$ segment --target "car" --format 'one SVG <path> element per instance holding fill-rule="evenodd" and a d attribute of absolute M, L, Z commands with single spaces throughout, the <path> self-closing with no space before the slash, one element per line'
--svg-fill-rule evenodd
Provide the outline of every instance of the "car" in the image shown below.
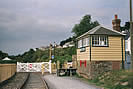
<path fill-rule="evenodd" d="M 131 62 L 127 62 L 127 64 L 131 64 Z"/>

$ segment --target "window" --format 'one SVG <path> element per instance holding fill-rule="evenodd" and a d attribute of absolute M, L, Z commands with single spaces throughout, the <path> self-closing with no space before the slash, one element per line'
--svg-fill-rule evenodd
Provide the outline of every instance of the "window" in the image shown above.
<path fill-rule="evenodd" d="M 80 48 L 80 52 L 84 52 L 85 51 L 86 39 L 82 39 L 78 41 L 78 48 Z"/>
<path fill-rule="evenodd" d="M 82 40 L 79 40 L 78 43 L 78 48 L 81 48 L 82 46 Z"/>
<path fill-rule="evenodd" d="M 83 39 L 83 47 L 89 46 L 90 41 L 89 43 L 89 37 L 87 37 Z"/>
<path fill-rule="evenodd" d="M 89 42 L 90 44 L 89 39 L 91 38 L 87 37 L 85 38 L 84 38 L 78 41 L 78 48 L 89 46 Z"/>
<path fill-rule="evenodd" d="M 86 46 L 89 46 L 90 42 L 89 39 L 90 41 L 90 37 L 87 37 L 86 40 Z"/>
<path fill-rule="evenodd" d="M 86 48 L 85 47 L 81 47 L 80 50 L 80 52 L 85 52 L 86 50 Z"/>
<path fill-rule="evenodd" d="M 83 41 L 83 47 L 85 47 L 87 42 L 86 43 L 86 38 L 84 38 Z"/>
<path fill-rule="evenodd" d="M 92 36 L 92 45 L 95 46 L 108 46 L 108 38 L 109 37 L 105 36 L 95 35 L 97 36 Z"/>

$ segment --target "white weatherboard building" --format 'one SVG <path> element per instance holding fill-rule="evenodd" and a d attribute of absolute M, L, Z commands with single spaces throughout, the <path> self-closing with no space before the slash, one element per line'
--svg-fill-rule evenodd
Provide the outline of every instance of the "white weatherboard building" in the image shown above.
<path fill-rule="evenodd" d="M 130 55 L 131 54 L 131 50 L 130 41 L 131 40 L 130 37 L 129 38 L 125 40 L 125 47 L 127 53 L 128 51 Z"/>
<path fill-rule="evenodd" d="M 131 52 L 131 48 L 130 43 L 131 45 L 130 32 L 129 31 L 125 31 L 122 33 L 126 34 L 125 39 L 125 48 L 126 58 L 125 65 L 125 69 L 130 69 L 131 63 L 130 56 Z"/>

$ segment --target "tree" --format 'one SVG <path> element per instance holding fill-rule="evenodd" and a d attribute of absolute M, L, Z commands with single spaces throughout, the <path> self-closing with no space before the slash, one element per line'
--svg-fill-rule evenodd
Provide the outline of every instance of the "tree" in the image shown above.
<path fill-rule="evenodd" d="M 23 54 L 22 55 L 23 62 L 35 62 L 36 60 L 33 56 L 35 52 L 33 49 L 31 49 L 27 52 L 26 52 Z"/>
<path fill-rule="evenodd" d="M 8 54 L 1 51 L 0 52 L 0 60 L 1 60 L 6 57 L 8 57 Z"/>
<path fill-rule="evenodd" d="M 60 42 L 60 46 L 63 46 L 65 43 L 70 42 L 74 39 L 70 37 L 69 38 Z"/>
<path fill-rule="evenodd" d="M 34 59 L 36 59 L 36 61 L 40 62 L 44 61 L 48 61 L 49 56 L 48 53 L 49 55 L 48 49 L 47 49 L 43 51 L 39 49 L 36 49 L 36 51 L 33 56 Z"/>
<path fill-rule="evenodd" d="M 91 21 L 91 15 L 85 15 L 81 20 L 79 24 L 75 24 L 75 25 L 72 30 L 72 34 L 73 32 L 76 37 L 77 37 L 81 35 L 95 27 L 99 25 L 98 21 L 93 21 L 95 22 Z"/>
<path fill-rule="evenodd" d="M 130 27 L 130 22 L 125 22 L 125 25 L 120 27 L 121 31 L 125 31 L 125 30 L 129 31 Z"/>

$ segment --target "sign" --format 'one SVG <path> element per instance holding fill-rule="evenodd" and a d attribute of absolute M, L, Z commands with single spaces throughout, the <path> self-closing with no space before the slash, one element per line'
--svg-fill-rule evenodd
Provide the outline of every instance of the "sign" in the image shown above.
<path fill-rule="evenodd" d="M 51 58 L 54 59 L 54 55 L 53 54 Z"/>
<path fill-rule="evenodd" d="M 32 68 L 32 64 L 29 64 L 29 68 Z"/>

